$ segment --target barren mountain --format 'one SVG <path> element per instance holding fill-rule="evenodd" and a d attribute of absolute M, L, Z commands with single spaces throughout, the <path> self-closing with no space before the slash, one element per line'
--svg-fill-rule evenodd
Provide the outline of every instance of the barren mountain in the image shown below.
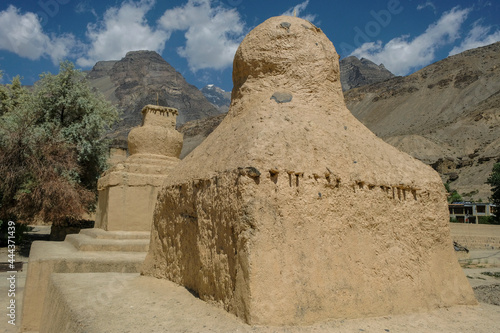
<path fill-rule="evenodd" d="M 353 55 L 340 60 L 340 78 L 343 91 L 362 86 L 387 80 L 394 77 L 395 75 L 385 68 L 383 64 L 377 65 L 371 61 L 365 58 L 359 59 Z"/>
<path fill-rule="evenodd" d="M 490 187 L 485 182 L 495 162 L 500 159 L 500 42 L 488 46 L 467 51 L 430 65 L 415 73 L 406 77 L 394 77 L 381 82 L 357 88 L 344 92 L 346 103 L 351 112 L 372 131 L 392 145 L 434 167 L 441 175 L 444 182 L 449 181 L 452 189 L 456 189 L 467 199 L 486 201 L 491 193 Z M 188 144 L 183 151 L 184 156 L 198 144 L 222 121 L 223 115 L 185 124 L 181 129 Z"/>
<path fill-rule="evenodd" d="M 179 115 L 177 119 L 178 124 L 182 124 L 187 121 L 209 117 L 220 113 L 217 108 L 212 105 L 195 86 L 188 84 L 182 76 L 155 51 L 134 51 L 127 53 L 125 57 L 118 61 L 102 61 L 97 63 L 87 76 L 91 85 L 101 91 L 109 101 L 117 105 L 122 112 L 123 119 L 112 134 L 115 145 L 126 146 L 126 140 L 129 130 L 133 127 L 141 124 L 141 111 L 142 107 L 147 104 L 156 104 L 173 107 L 179 109 Z"/>
<path fill-rule="evenodd" d="M 440 172 L 444 181 L 450 181 L 450 187 L 465 195 L 465 199 L 486 199 L 491 194 L 490 186 L 485 183 L 494 163 L 500 158 L 500 42 L 488 46 L 467 51 L 430 65 L 407 77 L 398 77 L 382 82 L 350 90 L 345 93 L 346 104 L 353 114 L 377 135 L 396 147 L 433 166 Z"/>

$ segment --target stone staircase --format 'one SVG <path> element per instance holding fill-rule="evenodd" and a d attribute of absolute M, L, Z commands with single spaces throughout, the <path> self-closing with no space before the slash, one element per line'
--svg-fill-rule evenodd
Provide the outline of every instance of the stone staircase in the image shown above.
<path fill-rule="evenodd" d="M 65 241 L 70 243 L 79 251 L 111 251 L 134 252 L 147 252 L 149 245 L 149 232 L 107 232 L 101 229 L 84 229 L 78 234 L 67 235 Z"/>
<path fill-rule="evenodd" d="M 108 272 L 123 273 L 138 273 L 148 251 L 150 236 L 150 232 L 134 231 L 107 231 L 95 228 L 96 229 L 84 229 L 78 234 L 68 235 L 63 242 L 35 241 L 32 245 L 28 266 L 26 282 L 24 294 L 21 332 L 39 332 L 44 304 L 49 284 L 53 273 L 87 273 L 91 272 L 100 273 Z"/>

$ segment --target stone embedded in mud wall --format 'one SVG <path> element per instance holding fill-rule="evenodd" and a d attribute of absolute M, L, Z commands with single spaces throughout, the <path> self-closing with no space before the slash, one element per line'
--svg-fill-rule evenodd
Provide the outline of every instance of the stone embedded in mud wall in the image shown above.
<path fill-rule="evenodd" d="M 177 109 L 152 105 L 147 105 L 142 109 L 143 119 L 143 125 L 130 130 L 128 141 L 130 156 L 122 163 L 117 164 L 109 170 L 99 179 L 98 186 L 99 195 L 96 219 L 96 228 L 112 231 L 118 230 L 129 231 L 150 231 L 154 208 L 158 191 L 169 172 L 179 161 L 179 157 L 182 147 L 182 135 L 175 130 L 176 120 L 178 113 Z"/>
<path fill-rule="evenodd" d="M 141 274 L 169 279 L 195 292 L 204 300 L 220 306 L 251 324 L 274 325 L 307 324 L 331 318 L 348 318 L 396 314 L 458 304 L 476 304 L 473 293 L 455 258 L 449 231 L 446 195 L 439 175 L 429 167 L 383 142 L 353 117 L 345 106 L 340 83 L 338 56 L 332 44 L 320 30 L 309 22 L 295 17 L 274 17 L 261 24 L 246 36 L 236 53 L 234 62 L 232 103 L 228 114 L 219 127 L 169 174 L 159 194 L 154 216 L 149 252 Z"/>

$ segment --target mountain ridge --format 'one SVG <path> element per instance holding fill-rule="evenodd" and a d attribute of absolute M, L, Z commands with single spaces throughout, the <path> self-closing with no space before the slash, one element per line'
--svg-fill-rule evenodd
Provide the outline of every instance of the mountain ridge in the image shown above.
<path fill-rule="evenodd" d="M 125 57 L 120 60 L 98 62 L 87 75 L 90 85 L 102 92 L 107 100 L 115 104 L 122 113 L 123 118 L 110 135 L 116 146 L 126 147 L 127 135 L 131 128 L 141 124 L 142 120 L 141 110 L 145 104 L 156 104 L 173 107 L 181 110 L 176 122 L 180 125 L 188 121 L 220 114 L 219 110 L 207 101 L 199 89 L 187 82 L 182 75 L 178 72 L 155 51 L 132 51 L 127 53 Z"/>
<path fill-rule="evenodd" d="M 369 59 L 363 58 L 359 59 L 353 55 L 340 60 L 340 78 L 343 91 L 346 91 L 351 89 L 387 80 L 396 76 L 385 68 L 384 64 L 377 65 Z"/>

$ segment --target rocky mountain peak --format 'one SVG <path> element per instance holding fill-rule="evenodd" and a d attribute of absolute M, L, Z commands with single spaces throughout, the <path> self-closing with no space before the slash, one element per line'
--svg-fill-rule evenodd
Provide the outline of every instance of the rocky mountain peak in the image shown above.
<path fill-rule="evenodd" d="M 141 124 L 141 111 L 144 105 L 150 104 L 173 107 L 179 110 L 177 121 L 179 125 L 189 121 L 219 114 L 220 112 L 215 106 L 210 103 L 196 87 L 186 82 L 183 76 L 178 72 L 155 51 L 129 51 L 123 59 L 114 61 L 102 61 L 97 63 L 87 76 L 91 85 L 101 91 L 109 101 L 115 104 L 122 113 L 123 119 L 112 134 L 116 145 L 125 146 L 128 133 L 131 128 Z"/>
<path fill-rule="evenodd" d="M 368 59 L 364 58 L 359 59 L 353 55 L 345 58 L 340 61 L 340 74 L 343 91 L 358 87 L 383 81 L 394 77 L 395 75 L 385 68 L 383 64 L 378 65 Z"/>
<path fill-rule="evenodd" d="M 221 113 L 227 112 L 231 101 L 231 92 L 224 91 L 224 90 L 218 87 L 213 84 L 209 84 L 200 90 L 210 103 L 217 107 Z"/>
<path fill-rule="evenodd" d="M 156 51 L 146 50 L 137 50 L 135 51 L 131 51 L 127 52 L 125 58 L 123 59 L 131 59 L 135 57 L 140 58 L 148 57 L 151 58 L 155 58 L 159 60 L 160 61 L 164 61 L 162 57 Z"/>
<path fill-rule="evenodd" d="M 117 61 L 100 61 L 96 63 L 92 69 L 87 75 L 87 79 L 92 80 L 98 79 L 102 77 L 107 75 L 107 74 L 112 68 Z"/>

